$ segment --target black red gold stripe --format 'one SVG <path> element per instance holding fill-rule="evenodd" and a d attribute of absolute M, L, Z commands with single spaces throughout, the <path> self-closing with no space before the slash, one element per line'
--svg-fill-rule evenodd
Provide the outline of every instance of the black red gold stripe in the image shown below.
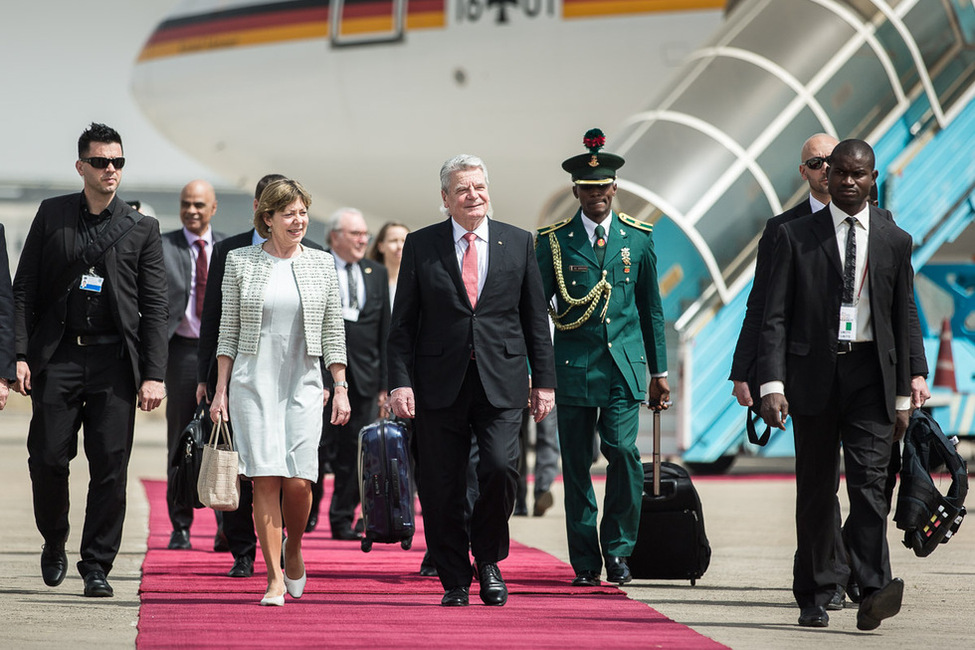
<path fill-rule="evenodd" d="M 710 9 L 723 9 L 726 4 L 726 0 L 563 0 L 563 18 L 590 18 L 594 17 L 643 13 L 685 11 Z"/>

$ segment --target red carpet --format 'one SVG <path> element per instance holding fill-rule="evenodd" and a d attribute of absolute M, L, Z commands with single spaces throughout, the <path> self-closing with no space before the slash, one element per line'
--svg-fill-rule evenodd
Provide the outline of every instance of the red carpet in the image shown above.
<path fill-rule="evenodd" d="M 229 554 L 211 552 L 215 527 L 212 511 L 198 509 L 191 534 L 194 551 L 167 551 L 170 530 L 163 481 L 143 481 L 150 503 L 148 549 L 143 566 L 137 648 L 258 647 L 420 647 L 424 648 L 501 647 L 721 648 L 725 647 L 633 600 L 613 586 L 585 590 L 571 587 L 572 568 L 544 552 L 512 542 L 510 557 L 500 564 L 511 594 L 505 607 L 484 607 L 476 596 L 477 584 L 473 583 L 470 608 L 441 608 L 438 603 L 443 591 L 438 579 L 420 577 L 417 572 L 424 548 L 422 528 L 409 552 L 396 545 L 375 545 L 369 554 L 362 553 L 357 543 L 331 540 L 326 522 L 304 538 L 303 551 L 309 577 L 304 596 L 299 601 L 288 597 L 284 608 L 257 606 L 266 584 L 265 568 L 259 549 L 253 578 L 235 579 L 224 576 L 233 561 Z M 322 512 L 327 510 L 328 488 Z"/>

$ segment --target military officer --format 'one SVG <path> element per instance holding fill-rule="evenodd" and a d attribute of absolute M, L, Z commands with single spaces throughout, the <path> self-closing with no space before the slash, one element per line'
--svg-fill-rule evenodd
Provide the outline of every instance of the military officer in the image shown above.
<path fill-rule="evenodd" d="M 602 566 L 605 562 L 608 581 L 624 585 L 632 579 L 626 562 L 636 543 L 644 475 L 637 445 L 640 403 L 645 399 L 658 411 L 669 407 L 664 319 L 658 286 L 651 225 L 612 210 L 612 201 L 617 189 L 615 171 L 625 163 L 621 156 L 600 152 L 606 140 L 601 131 L 592 128 L 583 139 L 590 152 L 569 158 L 561 166 L 571 174 L 574 196 L 579 199 L 580 209 L 570 218 L 538 230 L 536 252 L 547 299 L 556 298 L 550 310 L 555 326 L 554 340 L 558 389 L 556 393 L 558 428 L 563 465 L 566 521 L 570 560 L 576 575 L 573 586 L 599 586 Z M 597 531 L 597 507 L 590 474 L 594 436 L 598 431 L 601 452 L 608 460 L 606 491 L 602 518 Z M 647 395 L 647 371 L 651 376 Z"/>

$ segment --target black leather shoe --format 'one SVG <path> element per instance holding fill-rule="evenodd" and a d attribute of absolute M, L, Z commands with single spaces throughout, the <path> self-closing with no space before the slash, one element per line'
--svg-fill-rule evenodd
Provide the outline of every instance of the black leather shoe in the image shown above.
<path fill-rule="evenodd" d="M 67 564 L 67 559 L 63 543 L 57 544 L 46 543 L 42 548 L 40 563 L 43 579 L 46 585 L 54 587 L 60 585 L 66 576 Z"/>
<path fill-rule="evenodd" d="M 90 572 L 84 576 L 84 597 L 112 597 L 114 594 L 112 587 L 108 583 L 106 575 L 103 571 L 96 570 Z"/>
<path fill-rule="evenodd" d="M 345 527 L 337 529 L 333 528 L 332 533 L 332 539 L 346 541 L 356 541 L 361 540 L 363 536 L 349 527 Z"/>
<path fill-rule="evenodd" d="M 825 607 L 826 610 L 831 611 L 838 611 L 845 608 L 845 590 L 839 586 Z"/>
<path fill-rule="evenodd" d="M 527 502 L 523 499 L 518 499 L 514 508 L 513 512 L 513 516 L 527 516 L 528 514 Z"/>
<path fill-rule="evenodd" d="M 903 579 L 895 578 L 882 588 L 868 595 L 864 596 L 860 605 L 857 616 L 857 628 L 866 631 L 873 630 L 880 626 L 882 620 L 896 615 L 901 608 L 904 586 Z"/>
<path fill-rule="evenodd" d="M 317 526 L 318 522 L 318 514 L 313 512 L 309 516 L 308 520 L 306 524 L 305 531 L 307 533 L 314 531 Z"/>
<path fill-rule="evenodd" d="M 861 602 L 862 598 L 861 595 L 861 591 L 859 585 L 851 578 L 846 588 L 846 593 L 850 601 L 857 604 Z"/>
<path fill-rule="evenodd" d="M 805 627 L 828 627 L 829 617 L 824 607 L 820 606 L 813 606 L 801 608 L 798 624 Z"/>
<path fill-rule="evenodd" d="M 236 558 L 232 567 L 227 574 L 229 577 L 242 578 L 252 577 L 254 571 L 253 560 L 247 556 L 241 556 Z"/>
<path fill-rule="evenodd" d="M 579 571 L 571 584 L 577 587 L 596 587 L 601 586 L 601 583 L 598 572 L 594 571 Z"/>
<path fill-rule="evenodd" d="M 614 556 L 606 556 L 605 560 L 607 576 L 607 581 L 621 585 L 628 583 L 633 579 L 629 568 L 627 564 L 626 558 Z"/>
<path fill-rule="evenodd" d="M 188 529 L 177 529 L 172 532 L 170 540 L 167 548 L 170 550 L 187 550 L 192 548 Z"/>
<path fill-rule="evenodd" d="M 501 575 L 500 569 L 496 563 L 479 563 L 475 562 L 473 566 L 475 576 L 478 578 L 480 584 L 479 597 L 485 605 L 496 606 L 501 606 L 506 603 L 508 595 L 508 591 L 505 583 Z"/>
<path fill-rule="evenodd" d="M 229 542 L 222 528 L 219 528 L 215 535 L 213 547 L 214 552 L 230 552 Z"/>
<path fill-rule="evenodd" d="M 419 571 L 419 575 L 426 577 L 436 577 L 438 574 L 437 568 L 428 551 L 427 551 L 422 559 Z"/>
<path fill-rule="evenodd" d="M 469 591 L 468 587 L 453 587 L 445 590 L 445 593 L 441 601 L 441 605 L 447 607 L 451 607 L 468 606 L 469 602 Z"/>

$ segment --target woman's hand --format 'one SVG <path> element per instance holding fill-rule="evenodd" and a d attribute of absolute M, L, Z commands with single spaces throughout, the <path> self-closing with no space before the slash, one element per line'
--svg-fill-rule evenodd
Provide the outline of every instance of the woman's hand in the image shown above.
<path fill-rule="evenodd" d="M 226 389 L 222 389 L 218 388 L 215 392 L 214 397 L 210 405 L 210 416 L 212 421 L 216 423 L 222 418 L 225 422 L 229 422 L 229 414 L 228 395 Z"/>
<path fill-rule="evenodd" d="M 338 426 L 346 424 L 349 420 L 351 412 L 347 389 L 342 387 L 335 387 L 332 402 L 331 424 Z"/>

